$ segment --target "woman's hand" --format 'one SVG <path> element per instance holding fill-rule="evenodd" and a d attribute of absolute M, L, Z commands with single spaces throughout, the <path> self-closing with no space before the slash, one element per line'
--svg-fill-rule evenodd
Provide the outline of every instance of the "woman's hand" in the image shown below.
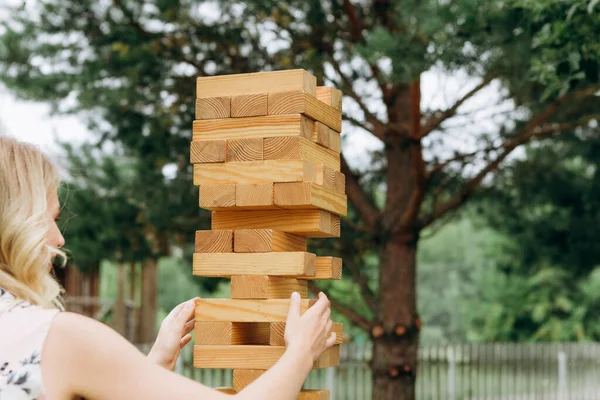
<path fill-rule="evenodd" d="M 195 299 L 192 299 L 179 305 L 169 313 L 162 323 L 156 341 L 147 357 L 155 363 L 173 371 L 181 350 L 191 341 L 192 337 L 190 333 L 194 328 L 195 323 L 194 319 Z"/>
<path fill-rule="evenodd" d="M 323 352 L 334 345 L 336 340 L 336 333 L 331 331 L 333 323 L 330 318 L 331 313 L 329 300 L 324 293 L 319 293 L 319 298 L 317 302 L 301 315 L 301 299 L 299 293 L 293 293 L 291 297 L 291 302 L 286 324 L 285 335 L 285 340 L 287 348 L 292 348 L 303 353 L 309 353 L 313 362 L 316 361 Z"/>

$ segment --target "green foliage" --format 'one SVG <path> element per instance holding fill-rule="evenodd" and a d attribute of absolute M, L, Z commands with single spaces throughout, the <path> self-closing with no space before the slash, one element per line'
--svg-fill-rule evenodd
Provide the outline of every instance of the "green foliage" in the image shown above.
<path fill-rule="evenodd" d="M 600 274 L 600 251 L 596 242 L 600 232 L 600 175 L 598 171 L 600 144 L 597 140 L 583 142 L 579 137 L 572 136 L 551 146 L 538 146 L 530 148 L 525 159 L 515 163 L 496 179 L 497 189 L 485 199 L 487 205 L 484 214 L 492 226 L 511 240 L 503 252 L 508 256 L 498 263 L 498 277 L 502 283 L 490 291 L 488 301 L 498 303 L 501 308 L 496 308 L 497 313 L 489 313 L 485 302 L 480 304 L 479 319 L 490 328 L 484 338 L 491 340 L 598 340 L 600 331 L 597 315 L 600 311 L 600 297 L 597 291 Z"/>

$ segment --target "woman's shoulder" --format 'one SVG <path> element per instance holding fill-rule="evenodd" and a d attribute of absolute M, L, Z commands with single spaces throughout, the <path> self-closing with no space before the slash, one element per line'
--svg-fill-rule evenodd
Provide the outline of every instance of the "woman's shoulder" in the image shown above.
<path fill-rule="evenodd" d="M 0 288 L 0 399 L 5 394 L 8 398 L 23 399 L 35 399 L 43 394 L 40 365 L 43 345 L 55 316 L 60 312 L 56 309 L 47 309 L 33 305 L 17 298 L 5 290 Z"/>

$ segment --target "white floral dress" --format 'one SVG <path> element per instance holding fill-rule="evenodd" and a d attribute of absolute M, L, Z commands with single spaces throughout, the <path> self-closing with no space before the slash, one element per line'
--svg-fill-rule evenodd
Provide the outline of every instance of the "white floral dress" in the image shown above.
<path fill-rule="evenodd" d="M 48 333 L 53 318 L 59 311 L 38 307 L 17 299 L 6 291 L 0 288 L 0 400 L 45 400 L 40 363 L 42 351 L 42 347 Z"/>

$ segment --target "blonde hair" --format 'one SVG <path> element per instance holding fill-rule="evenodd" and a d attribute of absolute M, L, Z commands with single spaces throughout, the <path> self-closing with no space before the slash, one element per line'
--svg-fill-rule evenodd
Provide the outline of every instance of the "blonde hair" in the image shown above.
<path fill-rule="evenodd" d="M 59 181 L 57 170 L 47 157 L 34 145 L 23 143 L 11 138 L 0 135 L 0 288 L 5 289 L 17 298 L 42 307 L 62 309 L 61 288 L 55 278 L 47 271 L 54 258 L 59 255 L 66 261 L 64 253 L 60 250 L 47 244 L 47 235 L 50 228 L 47 215 L 48 201 L 50 195 L 58 189 Z"/>

